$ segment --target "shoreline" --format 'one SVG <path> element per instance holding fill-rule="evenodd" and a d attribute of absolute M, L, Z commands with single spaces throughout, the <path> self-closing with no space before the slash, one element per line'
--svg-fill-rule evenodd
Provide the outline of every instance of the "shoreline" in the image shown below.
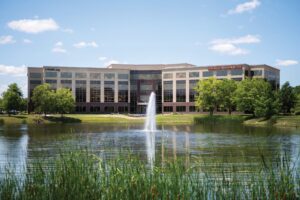
<path fill-rule="evenodd" d="M 236 115 L 238 114 L 230 115 L 217 115 L 211 116 L 204 114 L 158 114 L 156 118 L 158 124 L 189 124 L 214 123 L 221 122 L 219 123 L 232 122 L 241 123 L 248 126 L 263 126 L 286 127 L 291 127 L 300 128 L 300 116 L 293 115 L 287 116 L 274 116 L 269 119 L 257 118 L 252 118 L 248 115 Z M 102 123 L 111 124 L 139 124 L 144 123 L 145 116 L 133 116 L 121 114 L 67 114 L 62 118 L 58 115 L 49 115 L 45 117 L 41 115 L 25 114 L 18 115 L 11 115 L 10 117 L 6 115 L 0 115 L 0 124 L 4 125 L 5 124 L 9 125 L 16 124 L 37 124 L 68 123 L 97 123 L 104 124 Z"/>

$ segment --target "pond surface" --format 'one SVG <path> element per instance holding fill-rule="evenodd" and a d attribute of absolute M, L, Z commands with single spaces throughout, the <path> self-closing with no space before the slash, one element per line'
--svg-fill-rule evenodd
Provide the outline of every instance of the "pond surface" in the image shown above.
<path fill-rule="evenodd" d="M 240 171 L 252 169 L 261 164 L 262 160 L 262 155 L 269 161 L 273 161 L 280 155 L 286 155 L 290 157 L 292 162 L 299 166 L 298 158 L 300 143 L 300 129 L 286 128 L 262 127 L 249 127 L 238 124 L 226 123 L 221 124 L 191 125 L 167 125 L 158 127 L 159 130 L 155 133 L 155 160 L 157 165 L 169 160 L 182 159 L 186 164 L 199 163 L 211 170 L 216 166 L 215 163 L 221 163 L 222 167 L 231 166 L 235 167 Z M 21 173 L 25 166 L 34 160 L 51 158 L 64 151 L 79 148 L 87 148 L 104 159 L 108 159 L 123 154 L 134 154 L 146 161 L 147 159 L 146 134 L 143 130 L 143 125 L 114 125 L 92 124 L 61 124 L 39 125 L 28 125 L 24 124 L 11 126 L 5 125 L 0 126 L 0 166 L 2 169 L 9 164 L 12 165 Z"/>

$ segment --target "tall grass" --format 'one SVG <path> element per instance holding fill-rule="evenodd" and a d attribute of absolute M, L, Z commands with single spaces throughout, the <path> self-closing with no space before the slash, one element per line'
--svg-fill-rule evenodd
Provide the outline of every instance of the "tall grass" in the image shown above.
<path fill-rule="evenodd" d="M 133 156 L 123 157 L 106 161 L 101 160 L 100 158 L 86 151 L 63 154 L 53 161 L 39 162 L 33 163 L 27 170 L 23 178 L 16 176 L 8 170 L 3 171 L 5 175 L 0 182 L 0 199 L 53 199 L 57 200 L 62 199 L 159 199 L 295 199 L 300 198 L 299 193 L 299 171 L 288 163 L 291 163 L 286 157 L 280 158 L 273 164 L 268 164 L 262 155 L 262 161 L 261 168 L 255 172 L 249 173 L 242 176 L 238 175 L 233 169 L 224 171 L 220 166 L 219 172 L 209 173 L 196 162 L 195 164 L 188 166 L 183 162 L 168 162 L 163 165 L 157 166 L 152 170 L 142 161 Z"/>

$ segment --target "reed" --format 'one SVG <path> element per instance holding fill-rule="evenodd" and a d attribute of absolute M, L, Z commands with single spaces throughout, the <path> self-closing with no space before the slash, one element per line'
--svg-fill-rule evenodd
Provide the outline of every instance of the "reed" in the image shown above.
<path fill-rule="evenodd" d="M 270 163 L 266 162 L 263 155 L 260 168 L 251 172 L 241 175 L 235 172 L 234 168 L 224 170 L 221 163 L 216 163 L 216 168 L 218 171 L 211 172 L 206 170 L 202 164 L 196 162 L 188 166 L 182 160 L 163 163 L 165 165 L 158 164 L 151 170 L 149 166 L 143 161 L 132 155 L 127 156 L 123 156 L 109 160 L 103 160 L 99 157 L 86 150 L 82 150 L 59 155 L 56 159 L 31 163 L 27 169 L 25 174 L 16 176 L 10 169 L 1 170 L 1 174 L 4 174 L 0 181 L 0 199 L 51 199 L 55 200 L 64 199 L 171 199 L 295 199 L 300 198 L 300 188 L 299 172 L 296 167 L 290 164 L 291 163 L 287 156 L 280 157 L 274 162 Z"/>

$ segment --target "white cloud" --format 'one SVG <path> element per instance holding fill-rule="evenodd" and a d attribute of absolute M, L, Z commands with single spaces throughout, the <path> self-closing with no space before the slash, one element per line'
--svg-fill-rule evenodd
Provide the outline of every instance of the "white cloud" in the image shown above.
<path fill-rule="evenodd" d="M 259 5 L 260 7 L 261 2 L 258 0 L 250 0 L 250 1 L 240 4 L 239 4 L 233 9 L 228 11 L 228 14 L 240 14 L 248 11 L 248 12 L 253 10 L 257 8 Z"/>
<path fill-rule="evenodd" d="M 62 29 L 62 32 L 71 33 L 75 32 L 73 30 L 69 28 L 64 28 L 66 29 Z"/>
<path fill-rule="evenodd" d="M 280 59 L 276 60 L 276 65 L 279 66 L 284 66 L 297 65 L 299 62 L 295 60 L 278 60 Z"/>
<path fill-rule="evenodd" d="M 221 43 L 219 44 L 215 44 L 210 47 L 211 50 L 224 54 L 233 55 L 244 55 L 250 53 L 247 50 L 240 48 L 230 43 Z"/>
<path fill-rule="evenodd" d="M 8 23 L 8 25 L 11 29 L 27 33 L 31 33 L 34 34 L 43 32 L 48 31 L 54 31 L 58 29 L 59 29 L 59 27 L 57 23 L 51 18 L 47 19 L 24 19 L 12 21 Z"/>
<path fill-rule="evenodd" d="M 103 61 L 107 59 L 108 58 L 103 56 L 98 58 L 100 61 Z"/>
<path fill-rule="evenodd" d="M 59 41 L 55 43 L 53 48 L 52 51 L 52 52 L 57 53 L 67 53 L 67 50 L 63 48 L 63 43 L 60 41 Z"/>
<path fill-rule="evenodd" d="M 5 36 L 0 36 L 0 44 L 11 44 L 16 42 L 13 38 L 13 36 L 9 35 Z"/>
<path fill-rule="evenodd" d="M 236 38 L 226 38 L 216 39 L 212 41 L 211 41 L 209 49 L 223 54 L 232 55 L 244 55 L 249 53 L 249 51 L 240 47 L 239 46 L 239 45 L 248 44 L 260 43 L 261 40 L 260 40 L 259 36 L 251 35 L 247 35 L 242 37 Z"/>
<path fill-rule="evenodd" d="M 81 48 L 90 47 L 94 47 L 94 48 L 98 47 L 98 44 L 94 41 L 89 42 L 81 41 L 82 42 L 75 43 L 73 46 L 76 48 Z"/>
<path fill-rule="evenodd" d="M 28 44 L 32 43 L 32 41 L 28 39 L 23 39 L 23 43 Z"/>
<path fill-rule="evenodd" d="M 27 69 L 25 65 L 19 66 L 12 66 L 0 64 L 0 74 L 3 75 L 21 76 L 26 76 L 26 73 Z"/>
<path fill-rule="evenodd" d="M 104 63 L 104 66 L 108 66 L 112 64 L 120 64 L 120 62 L 116 60 L 109 60 L 109 61 Z"/>

